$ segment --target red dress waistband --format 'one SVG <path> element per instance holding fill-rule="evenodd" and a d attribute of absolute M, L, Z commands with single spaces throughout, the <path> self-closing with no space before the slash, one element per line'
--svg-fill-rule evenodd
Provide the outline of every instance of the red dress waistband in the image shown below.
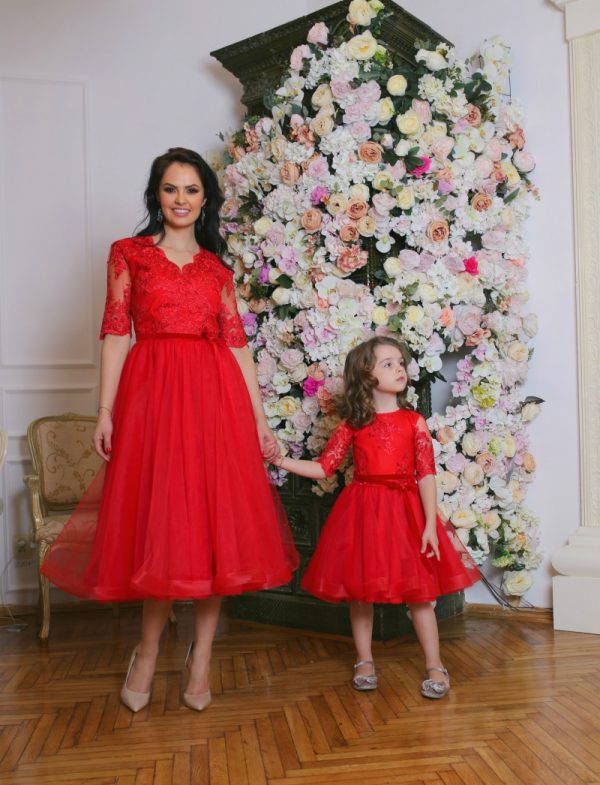
<path fill-rule="evenodd" d="M 417 489 L 417 485 L 416 476 L 409 474 L 363 474 L 355 473 L 353 483 L 362 484 L 367 484 L 382 485 L 394 490 L 413 490 Z"/>
<path fill-rule="evenodd" d="M 199 340 L 207 340 L 205 336 L 193 334 L 177 333 L 161 333 L 139 334 L 136 333 L 136 341 L 145 340 L 152 340 L 157 339 L 161 340 L 166 339 L 176 339 Z"/>

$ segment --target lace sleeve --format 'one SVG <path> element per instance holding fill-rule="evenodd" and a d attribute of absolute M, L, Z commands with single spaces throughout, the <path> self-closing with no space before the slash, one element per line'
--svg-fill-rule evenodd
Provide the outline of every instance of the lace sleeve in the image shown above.
<path fill-rule="evenodd" d="M 343 460 L 352 441 L 353 436 L 353 432 L 350 426 L 344 421 L 336 428 L 327 443 L 321 455 L 317 460 L 320 463 L 328 477 L 332 476 Z"/>
<path fill-rule="evenodd" d="M 131 280 L 129 268 L 123 253 L 118 244 L 114 243 L 111 248 L 108 260 L 107 281 L 107 295 L 100 335 L 100 339 L 104 338 L 106 334 L 123 335 L 131 334 L 131 316 L 130 312 L 131 296 Z"/>
<path fill-rule="evenodd" d="M 219 325 L 220 333 L 227 346 L 239 348 L 245 346 L 247 342 L 243 325 L 238 312 L 233 281 L 233 275 L 228 272 L 226 281 L 221 294 L 221 306 L 219 314 Z"/>
<path fill-rule="evenodd" d="M 429 475 L 436 475 L 436 470 L 432 440 L 426 421 L 422 416 L 419 416 L 415 426 L 415 441 L 414 445 L 415 453 L 415 465 L 416 479 L 419 480 Z"/>

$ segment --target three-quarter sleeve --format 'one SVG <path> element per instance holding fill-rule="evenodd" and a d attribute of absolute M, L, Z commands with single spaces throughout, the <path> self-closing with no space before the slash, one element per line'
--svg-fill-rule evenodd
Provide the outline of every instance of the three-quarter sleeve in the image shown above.
<path fill-rule="evenodd" d="M 352 442 L 353 436 L 353 430 L 344 420 L 334 431 L 327 443 L 321 455 L 316 461 L 320 463 L 328 477 L 332 476 L 343 460 Z"/>
<path fill-rule="evenodd" d="M 123 252 L 118 243 L 113 243 L 110 250 L 107 272 L 107 294 L 100 334 L 100 339 L 104 338 L 106 334 L 123 335 L 131 335 L 131 280 L 130 271 Z"/>
<path fill-rule="evenodd" d="M 238 310 L 235 295 L 235 290 L 233 280 L 233 274 L 228 271 L 226 280 L 221 293 L 221 302 L 218 317 L 220 336 L 228 347 L 232 347 L 239 348 L 245 346 L 247 342 L 243 325 Z"/>
<path fill-rule="evenodd" d="M 429 475 L 436 475 L 436 470 L 432 440 L 426 421 L 420 414 L 415 424 L 414 444 L 415 458 L 415 467 L 416 479 L 419 480 Z"/>

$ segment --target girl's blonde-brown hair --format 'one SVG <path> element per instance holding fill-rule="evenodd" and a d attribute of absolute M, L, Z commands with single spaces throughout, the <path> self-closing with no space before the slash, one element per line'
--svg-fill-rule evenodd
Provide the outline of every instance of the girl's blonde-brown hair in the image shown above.
<path fill-rule="evenodd" d="M 361 343 L 349 352 L 346 358 L 344 369 L 344 392 L 337 398 L 336 407 L 341 417 L 349 423 L 353 428 L 360 428 L 369 424 L 373 419 L 375 412 L 372 393 L 377 385 L 377 379 L 371 374 L 375 364 L 375 347 L 389 345 L 399 350 L 407 368 L 411 361 L 411 357 L 406 345 L 390 337 L 381 337 L 377 336 Z M 397 395 L 398 407 L 408 410 L 412 408 L 407 400 L 407 388 Z"/>

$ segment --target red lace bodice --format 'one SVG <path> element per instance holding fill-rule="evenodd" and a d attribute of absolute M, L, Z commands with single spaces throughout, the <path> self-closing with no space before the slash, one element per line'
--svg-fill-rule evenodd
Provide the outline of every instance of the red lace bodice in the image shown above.
<path fill-rule="evenodd" d="M 344 421 L 336 428 L 318 460 L 321 464 L 327 476 L 331 476 L 340 465 L 350 446 L 352 446 L 355 475 L 398 475 L 414 477 L 417 481 L 428 475 L 435 475 L 436 471 L 431 437 L 425 419 L 416 412 L 402 409 L 391 413 L 377 414 L 369 425 L 359 429 L 354 429 Z"/>
<path fill-rule="evenodd" d="M 201 248 L 192 261 L 181 269 L 167 258 L 163 250 L 155 245 L 152 237 L 136 237 L 116 241 L 111 247 L 108 263 L 108 281 L 106 302 L 100 337 L 110 334 L 121 335 L 131 334 L 131 320 L 137 334 L 176 333 L 198 335 L 216 341 L 221 341 L 232 348 L 246 345 L 246 337 L 237 309 L 232 272 L 213 254 Z"/>

